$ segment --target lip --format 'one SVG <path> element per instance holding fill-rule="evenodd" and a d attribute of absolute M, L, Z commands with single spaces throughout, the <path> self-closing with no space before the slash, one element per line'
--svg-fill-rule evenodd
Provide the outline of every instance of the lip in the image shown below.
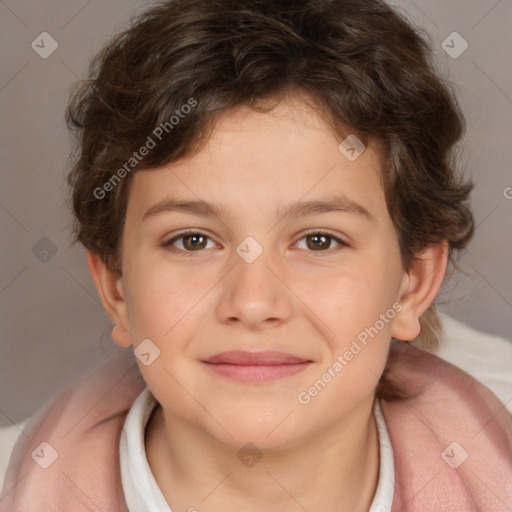
<path fill-rule="evenodd" d="M 302 371 L 310 365 L 313 361 L 293 355 L 276 351 L 253 352 L 239 350 L 235 351 L 229 351 L 220 353 L 203 361 L 206 366 L 216 373 L 224 377 L 244 382 L 266 382 L 294 375 Z"/>
<path fill-rule="evenodd" d="M 294 364 L 307 362 L 310 360 L 293 355 L 277 351 L 267 351 L 253 352 L 242 350 L 234 350 L 220 353 L 213 356 L 202 362 L 214 364 L 250 365 L 263 365 L 267 366 L 272 365 L 279 365 Z"/>

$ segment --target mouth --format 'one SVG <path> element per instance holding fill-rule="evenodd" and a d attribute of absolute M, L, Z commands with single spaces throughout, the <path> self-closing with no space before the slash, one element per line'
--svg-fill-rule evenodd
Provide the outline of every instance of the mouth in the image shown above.
<path fill-rule="evenodd" d="M 272 351 L 256 352 L 242 351 L 229 351 L 220 353 L 206 360 L 202 361 L 210 370 L 221 376 L 243 382 L 266 382 L 294 375 L 306 369 L 312 362 L 311 360 L 280 352 Z"/>

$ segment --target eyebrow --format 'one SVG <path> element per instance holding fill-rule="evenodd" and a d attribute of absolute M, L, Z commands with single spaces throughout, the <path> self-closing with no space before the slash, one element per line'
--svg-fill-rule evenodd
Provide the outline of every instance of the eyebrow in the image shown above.
<path fill-rule="evenodd" d="M 336 211 L 356 214 L 369 221 L 376 222 L 375 218 L 365 207 L 342 195 L 340 196 L 334 196 L 325 200 L 312 200 L 292 203 L 278 209 L 276 215 L 278 219 L 287 218 L 292 218 Z M 166 199 L 150 207 L 145 213 L 143 217 L 143 221 L 159 214 L 169 212 L 181 212 L 201 216 L 209 217 L 216 216 L 221 219 L 226 213 L 226 209 L 221 205 L 217 203 L 212 203 L 200 200 L 188 200 Z"/>

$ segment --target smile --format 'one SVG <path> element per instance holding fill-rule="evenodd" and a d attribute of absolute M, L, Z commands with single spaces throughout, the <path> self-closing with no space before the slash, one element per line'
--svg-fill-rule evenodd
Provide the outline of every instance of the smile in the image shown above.
<path fill-rule="evenodd" d="M 211 370 L 221 376 L 239 381 L 256 383 L 261 382 L 267 382 L 294 375 L 306 369 L 313 361 L 284 353 L 272 351 L 260 352 L 236 351 L 231 351 L 218 354 L 202 362 Z"/>

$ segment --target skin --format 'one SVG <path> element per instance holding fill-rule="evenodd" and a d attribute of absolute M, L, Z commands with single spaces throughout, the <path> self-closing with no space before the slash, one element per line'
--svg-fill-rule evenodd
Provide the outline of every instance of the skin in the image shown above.
<path fill-rule="evenodd" d="M 96 254 L 88 253 L 89 267 L 104 306 L 115 324 L 113 340 L 122 347 L 135 347 L 148 338 L 160 349 L 160 355 L 149 367 L 139 363 L 140 371 L 160 405 L 147 425 L 146 446 L 148 461 L 159 487 L 173 510 L 228 511 L 281 511 L 367 511 L 375 493 L 379 470 L 378 436 L 372 410 L 376 385 L 384 368 L 391 337 L 413 341 L 420 333 L 419 318 L 432 302 L 442 284 L 447 264 L 447 244 L 428 246 L 407 272 L 402 268 L 396 234 L 388 212 L 380 179 L 381 154 L 375 141 L 352 163 L 337 149 L 341 141 L 302 98 L 290 96 L 269 113 L 256 113 L 243 105 L 223 114 L 207 144 L 195 155 L 155 170 L 138 172 L 132 181 L 122 243 L 122 277 L 116 276 Z M 313 362 L 300 373 L 265 383 L 240 383 L 215 374 L 200 361 L 221 352 L 234 349 L 277 350 L 307 358 Z M 350 346 L 352 340 L 398 302 L 403 309 L 305 406 L 297 400 L 298 393 L 308 389 Z M 291 202 L 329 199 L 336 192 L 368 209 L 374 220 L 355 212 L 333 211 L 280 219 L 275 211 Z M 143 219 L 149 208 L 168 198 L 213 201 L 225 208 L 221 216 L 165 211 Z M 264 251 L 252 264 L 243 260 L 235 250 L 250 235 Z M 246 467 L 236 455 L 250 441 L 263 456 L 253 467 Z M 172 247 L 182 252 L 174 253 L 163 245 L 190 227 L 208 238 L 175 240 Z M 343 246 L 332 237 L 322 241 L 305 230 L 324 231 L 348 244 Z"/>

